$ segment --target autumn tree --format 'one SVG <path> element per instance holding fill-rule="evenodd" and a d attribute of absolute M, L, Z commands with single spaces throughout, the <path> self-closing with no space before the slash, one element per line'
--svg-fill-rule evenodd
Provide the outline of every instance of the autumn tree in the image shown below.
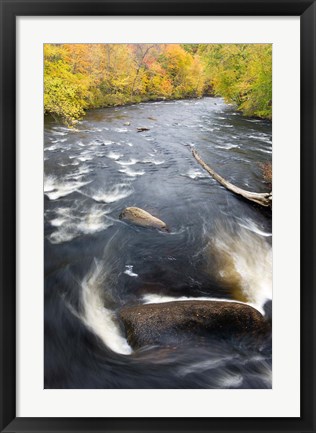
<path fill-rule="evenodd" d="M 84 110 L 87 106 L 87 99 L 89 84 L 89 79 L 84 75 L 80 73 L 74 73 L 71 66 L 66 59 L 66 52 L 64 48 L 59 46 L 45 44 L 44 49 L 44 108 L 45 112 L 61 118 L 66 124 L 71 125 L 73 121 L 83 116 Z"/>
<path fill-rule="evenodd" d="M 60 118 L 69 125 L 83 116 L 86 109 L 159 99 L 176 99 L 215 94 L 224 97 L 226 101 L 232 102 L 246 115 L 271 118 L 272 112 L 272 47 L 267 44 L 83 44 L 44 44 L 44 111 Z"/>

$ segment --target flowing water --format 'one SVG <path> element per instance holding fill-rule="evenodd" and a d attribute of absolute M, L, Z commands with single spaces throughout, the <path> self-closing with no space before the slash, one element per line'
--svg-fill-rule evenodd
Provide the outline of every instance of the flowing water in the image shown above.
<path fill-rule="evenodd" d="M 207 344 L 199 346 L 189 344 L 178 347 L 147 347 L 134 351 L 127 342 L 124 329 L 116 314 L 122 306 L 185 299 L 214 299 L 235 300 L 253 305 L 271 321 L 272 277 L 272 231 L 271 212 L 238 197 L 221 186 L 204 171 L 190 153 L 193 146 L 206 162 L 221 175 L 242 188 L 258 192 L 268 192 L 269 187 L 262 178 L 260 164 L 271 161 L 272 151 L 271 122 L 243 117 L 220 98 L 205 98 L 198 100 L 164 101 L 90 111 L 74 129 L 69 129 L 47 118 L 45 124 L 44 162 L 45 225 L 45 388 L 268 388 L 272 386 L 271 335 L 259 342 L 250 337 L 235 341 L 210 339 Z M 131 225 L 119 219 L 120 211 L 129 206 L 140 207 L 164 221 L 169 227 L 170 233 Z M 137 132 L 137 127 L 148 127 L 149 131 Z"/>

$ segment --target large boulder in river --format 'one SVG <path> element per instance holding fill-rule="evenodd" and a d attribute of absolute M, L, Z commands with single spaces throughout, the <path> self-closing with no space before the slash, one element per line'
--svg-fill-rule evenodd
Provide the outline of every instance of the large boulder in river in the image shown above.
<path fill-rule="evenodd" d="M 197 337 L 206 342 L 208 337 L 222 338 L 241 337 L 247 335 L 257 336 L 265 334 L 269 330 L 269 326 L 260 312 L 248 305 L 236 302 L 214 301 L 201 301 L 191 300 L 189 301 L 176 301 L 154 304 L 145 304 L 121 308 L 119 315 L 125 327 L 128 342 L 135 349 L 150 345 L 177 345 L 189 341 Z"/>
<path fill-rule="evenodd" d="M 152 228 L 156 228 L 163 231 L 168 231 L 167 225 L 162 221 L 144 210 L 137 207 L 127 207 L 120 214 L 119 218 L 130 222 L 143 227 Z"/>

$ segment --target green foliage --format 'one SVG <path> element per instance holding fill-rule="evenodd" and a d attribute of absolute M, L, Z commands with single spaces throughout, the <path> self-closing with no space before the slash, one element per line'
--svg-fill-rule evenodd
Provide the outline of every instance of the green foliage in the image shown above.
<path fill-rule="evenodd" d="M 47 44 L 44 47 L 44 113 L 50 113 L 61 118 L 68 126 L 83 116 L 86 109 L 164 98 L 173 99 L 202 96 L 208 94 L 222 95 L 228 102 L 233 102 L 245 115 L 271 118 L 272 82 L 272 45 L 238 44 L 152 44 L 65 44 L 61 45 Z"/>
<path fill-rule="evenodd" d="M 199 53 L 203 59 L 210 82 L 210 86 L 216 95 L 223 96 L 227 102 L 232 102 L 246 115 L 272 119 L 272 46 L 269 44 L 219 44 L 217 45 L 202 45 L 199 49 Z"/>

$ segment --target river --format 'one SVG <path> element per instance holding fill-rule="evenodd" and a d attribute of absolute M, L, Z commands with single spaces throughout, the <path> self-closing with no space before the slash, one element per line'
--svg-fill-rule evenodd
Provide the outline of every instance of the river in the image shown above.
<path fill-rule="evenodd" d="M 224 177 L 242 188 L 258 192 L 268 192 L 270 187 L 263 180 L 260 163 L 272 162 L 272 122 L 244 117 L 221 99 L 208 97 L 200 99 L 153 102 L 120 107 L 92 110 L 71 130 L 49 118 L 45 119 L 44 165 L 45 303 L 45 388 L 272 388 L 271 335 L 258 345 L 249 337 L 241 341 L 213 340 L 199 347 L 189 345 L 176 347 L 146 347 L 135 351 L 128 345 L 123 327 L 116 314 L 122 306 L 182 299 L 227 299 L 249 303 L 271 320 L 272 279 L 272 227 L 271 212 L 236 196 L 220 185 L 206 173 L 193 157 L 191 151 L 193 146 L 208 164 Z M 169 226 L 170 233 L 134 226 L 119 219 L 120 212 L 127 206 L 138 206 L 164 221 Z M 137 127 L 147 127 L 149 131 L 137 132 Z"/>

